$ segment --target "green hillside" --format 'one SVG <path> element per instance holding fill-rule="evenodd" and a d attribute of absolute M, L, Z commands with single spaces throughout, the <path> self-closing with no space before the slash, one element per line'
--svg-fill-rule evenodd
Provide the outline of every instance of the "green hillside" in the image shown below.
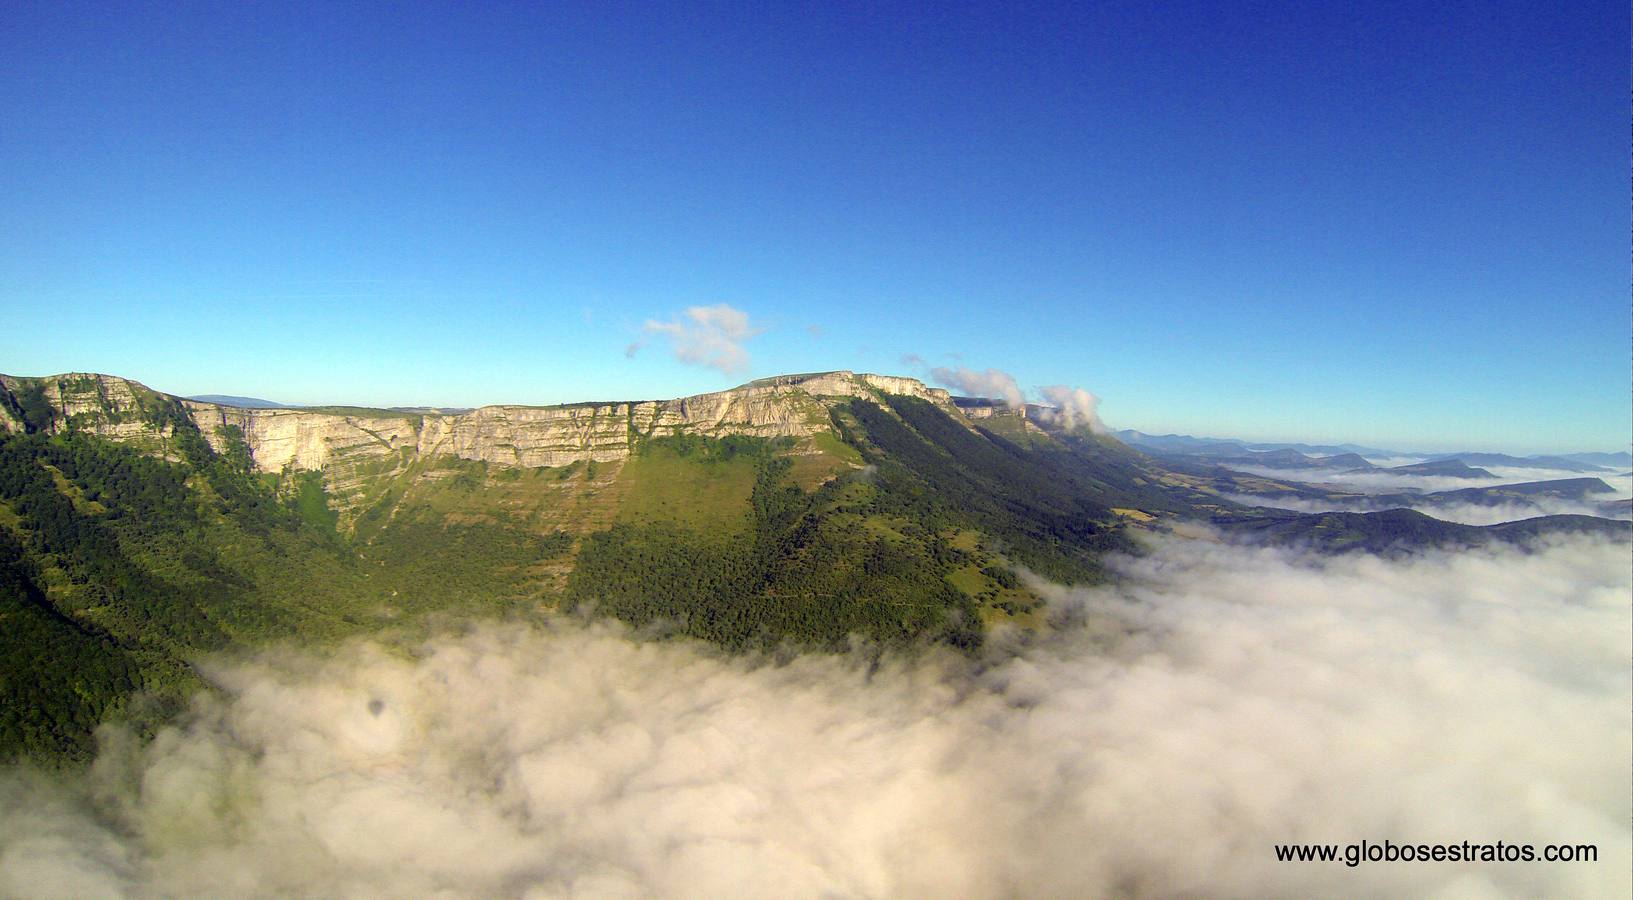
<path fill-rule="evenodd" d="M 1031 472 L 1014 447 L 977 433 L 922 400 L 888 397 L 833 404 L 831 430 L 809 439 L 681 436 L 648 439 L 626 460 L 548 468 L 499 468 L 455 457 L 392 458 L 346 475 L 363 501 L 348 527 L 335 512 L 325 479 L 314 472 L 256 473 L 244 444 L 229 433 L 222 452 L 213 449 L 178 407 L 156 401 L 148 414 L 171 430 L 162 459 L 151 444 L 120 443 L 72 429 L 46 433 L 52 416 L 37 410 L 24 432 L 0 437 L 0 755 L 83 757 L 93 725 L 110 714 L 155 721 L 200 685 L 190 666 L 202 653 L 293 637 L 320 642 L 363 632 L 409 629 L 433 615 L 537 615 L 572 609 L 613 616 L 656 633 L 684 633 L 735 648 L 841 648 L 856 635 L 896 647 L 936 641 L 973 649 L 992 621 L 1032 623 L 1039 603 L 1013 571 L 1017 562 L 1064 581 L 1098 578 L 1097 554 L 1123 544 L 1117 517 L 1089 496 L 1059 496 L 1048 473 Z"/>
<path fill-rule="evenodd" d="M 239 426 L 223 425 L 207 436 L 182 401 L 98 375 L 8 380 L 0 432 L 0 758 L 85 759 L 95 724 L 114 716 L 150 730 L 203 685 L 192 666 L 207 653 L 289 639 L 320 643 L 359 634 L 411 636 L 453 616 L 530 617 L 568 613 L 616 617 L 649 636 L 687 635 L 740 651 L 837 650 L 859 639 L 887 649 L 943 644 L 973 652 L 992 626 L 1038 627 L 1043 610 L 1022 569 L 1065 584 L 1099 581 L 1106 552 L 1135 549 L 1132 528 L 1163 528 L 1176 519 L 1212 519 L 1226 534 L 1335 551 L 1520 540 L 1565 529 L 1616 533 L 1616 526 L 1589 518 L 1471 529 L 1415 514 L 1319 515 L 1245 508 L 1221 498 L 1248 477 L 1212 467 L 1159 463 L 1106 436 L 1041 430 L 1020 416 L 999 411 L 971 422 L 943 402 L 873 390 L 860 396 L 792 395 L 798 437 L 694 433 L 673 426 L 633 432 L 617 458 L 549 466 L 501 465 L 371 436 L 374 424 L 346 421 L 321 470 L 262 471 Z M 616 408 L 587 406 L 585 421 L 602 428 Z M 1312 490 L 1254 476 L 1256 490 Z"/>

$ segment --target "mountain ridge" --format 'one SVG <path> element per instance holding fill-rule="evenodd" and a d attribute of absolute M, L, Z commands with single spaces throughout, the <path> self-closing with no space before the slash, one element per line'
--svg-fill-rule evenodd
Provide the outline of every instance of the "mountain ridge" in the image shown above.
<path fill-rule="evenodd" d="M 937 644 L 974 652 L 990 628 L 1046 628 L 1042 596 L 1022 570 L 1059 584 L 1107 581 L 1106 553 L 1138 550 L 1133 533 L 1210 521 L 1224 538 L 1314 546 L 1325 552 L 1465 546 L 1580 530 L 1627 540 L 1626 523 L 1565 518 L 1508 528 L 1456 526 L 1422 515 L 1313 516 L 1241 505 L 1225 495 L 1263 489 L 1312 493 L 1319 488 L 1233 472 L 1204 460 L 1159 460 L 1086 428 L 1068 429 L 1036 408 L 959 401 L 914 379 L 844 371 L 764 378 L 728 391 L 669 400 L 485 408 L 457 414 L 360 408 L 244 409 L 173 397 L 124 378 L 80 373 L 32 379 L 0 375 L 0 619 L 17 627 L 0 629 L 0 755 L 86 755 L 96 723 L 127 713 L 151 727 L 200 685 L 191 661 L 214 650 L 405 629 L 462 616 L 526 617 L 571 612 L 615 617 L 647 634 L 685 634 L 735 651 L 836 650 L 859 639 L 885 649 Z"/>
<path fill-rule="evenodd" d="M 357 473 L 385 467 L 403 469 L 420 460 L 449 456 L 501 467 L 532 468 L 622 462 L 644 441 L 665 436 L 788 438 L 806 442 L 830 430 L 827 403 L 842 397 L 872 397 L 884 392 L 916 397 L 958 416 L 949 393 L 911 378 L 839 370 L 759 379 L 726 390 L 665 400 L 592 401 L 536 406 L 502 404 L 455 412 L 349 407 L 247 408 L 168 395 L 124 377 L 86 372 L 31 378 L 0 375 L 0 431 L 29 431 L 22 407 L 31 404 L 37 430 L 48 433 L 72 430 L 118 441 L 172 460 L 180 458 L 174 431 L 177 413 L 191 422 L 214 451 L 223 454 L 242 441 L 255 472 L 285 476 L 302 471 L 319 471 L 346 518 L 356 504 Z"/>
<path fill-rule="evenodd" d="M 249 407 L 168 395 L 124 377 L 95 373 L 70 373 L 30 378 L 0 374 L 0 430 L 24 431 L 19 392 L 38 385 L 54 416 L 46 432 L 70 427 L 118 440 L 165 439 L 170 435 L 147 414 L 155 403 L 179 402 L 200 425 L 206 439 L 219 451 L 225 445 L 217 430 L 234 426 L 241 431 L 259 471 L 322 468 L 331 448 L 358 449 L 375 442 L 383 453 L 412 443 L 417 454 L 442 452 L 501 465 L 550 466 L 625 458 L 638 437 L 695 433 L 805 438 L 815 431 L 810 405 L 800 403 L 799 395 L 826 398 L 866 396 L 875 390 L 914 396 L 953 410 L 951 394 L 912 378 L 840 371 L 763 378 L 725 390 L 665 400 L 586 401 L 545 405 L 494 404 L 461 413 L 361 407 Z"/>

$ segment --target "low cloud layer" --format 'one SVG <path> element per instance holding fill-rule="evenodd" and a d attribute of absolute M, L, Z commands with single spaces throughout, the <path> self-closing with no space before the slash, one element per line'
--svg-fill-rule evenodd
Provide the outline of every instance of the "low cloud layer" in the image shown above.
<path fill-rule="evenodd" d="M 1232 494 L 1225 498 L 1246 505 L 1272 507 L 1309 513 L 1332 512 L 1368 512 L 1405 506 L 1442 520 L 1472 525 L 1490 525 L 1549 515 L 1585 515 L 1626 520 L 1633 517 L 1633 512 L 1624 508 L 1609 512 L 1600 506 L 1606 501 L 1625 500 L 1633 495 L 1633 478 L 1615 474 L 1585 476 L 1580 473 L 1538 468 L 1490 467 L 1492 478 L 1465 479 L 1434 476 L 1415 476 L 1367 471 L 1285 470 L 1266 467 L 1231 465 L 1232 469 L 1286 481 L 1302 481 L 1329 485 L 1340 489 L 1370 494 L 1391 494 L 1394 498 L 1385 503 L 1363 497 L 1334 501 L 1290 497 L 1284 494 Z M 1588 502 L 1540 495 L 1523 501 L 1492 504 L 1461 502 L 1401 502 L 1398 495 L 1497 486 L 1508 484 L 1578 478 L 1594 476 L 1612 488 L 1612 493 L 1593 494 Z"/>
<path fill-rule="evenodd" d="M 931 376 L 936 383 L 951 389 L 959 394 L 1001 400 L 1013 407 L 1025 405 L 1024 395 L 1014 377 L 1006 372 L 991 368 L 981 371 L 960 367 L 955 368 L 937 367 L 932 370 Z"/>
<path fill-rule="evenodd" d="M 744 343 L 761 332 L 751 326 L 748 314 L 725 303 L 687 308 L 683 315 L 667 322 L 647 320 L 643 328 L 647 334 L 664 338 L 669 342 L 675 358 L 682 362 L 715 368 L 728 375 L 737 375 L 748 368 L 749 356 Z M 626 347 L 626 356 L 632 356 L 642 347 L 639 342 Z"/>
<path fill-rule="evenodd" d="M 862 656 L 800 658 L 785 666 L 751 665 L 688 643 L 637 644 L 613 626 L 480 626 L 402 655 L 364 644 L 327 656 L 268 654 L 218 670 L 223 692 L 143 751 L 116 739 L 83 783 L 63 785 L 18 773 L 0 775 L 0 895 L 355 896 L 726 896 L 1447 895 L 1626 896 L 1630 887 L 1630 561 L 1626 548 L 1578 540 L 1528 554 L 1483 552 L 1390 561 L 1361 556 L 1322 561 L 1198 540 L 1164 539 L 1146 557 L 1121 559 L 1118 587 L 1048 591 L 1059 629 L 1043 640 L 1003 634 L 983 664 L 944 654 L 870 667 Z M 1274 842 L 1513 841 L 1598 843 L 1599 863 L 1407 864 L 1275 863 Z"/>
<path fill-rule="evenodd" d="M 1625 520 L 1633 519 L 1633 514 L 1624 509 L 1610 515 L 1597 504 L 1552 497 L 1533 498 L 1524 503 L 1479 504 L 1473 503 L 1382 503 L 1362 498 L 1346 502 L 1324 501 L 1279 495 L 1227 494 L 1226 499 L 1249 506 L 1260 506 L 1310 513 L 1339 512 L 1370 512 L 1403 507 L 1413 509 L 1443 521 L 1482 526 L 1552 515 L 1583 515 Z"/>
<path fill-rule="evenodd" d="M 1619 474 L 1607 473 L 1588 474 L 1543 468 L 1485 467 L 1493 477 L 1461 478 L 1456 477 L 1413 475 L 1377 470 L 1352 471 L 1321 469 L 1286 469 L 1229 463 L 1224 465 L 1231 469 L 1281 480 L 1320 483 L 1366 493 L 1390 493 L 1406 491 L 1433 492 L 1527 482 L 1589 477 L 1600 478 L 1617 491 L 1615 495 L 1604 495 L 1605 499 L 1628 496 L 1633 480 Z"/>

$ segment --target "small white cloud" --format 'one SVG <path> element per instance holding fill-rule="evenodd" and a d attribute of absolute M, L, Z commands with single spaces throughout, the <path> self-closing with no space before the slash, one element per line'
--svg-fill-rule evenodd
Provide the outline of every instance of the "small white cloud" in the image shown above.
<path fill-rule="evenodd" d="M 712 306 L 696 306 L 687 308 L 681 317 L 669 322 L 647 320 L 644 327 L 645 333 L 667 337 L 676 358 L 682 362 L 713 367 L 731 376 L 747 369 L 750 357 L 743 344 L 763 330 L 751 327 L 748 314 L 721 302 Z M 625 355 L 634 355 L 627 350 Z"/>
<path fill-rule="evenodd" d="M 983 372 L 961 367 L 955 368 L 938 367 L 932 370 L 931 376 L 937 383 L 967 395 L 1001 400 L 1013 407 L 1024 406 L 1024 395 L 1013 376 L 1000 370 L 989 368 Z"/>

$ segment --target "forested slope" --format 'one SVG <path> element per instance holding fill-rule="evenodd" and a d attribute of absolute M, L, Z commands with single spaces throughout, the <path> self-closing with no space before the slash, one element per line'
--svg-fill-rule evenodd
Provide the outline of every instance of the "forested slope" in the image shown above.
<path fill-rule="evenodd" d="M 616 617 L 647 636 L 687 635 L 737 651 L 835 650 L 861 640 L 882 649 L 941 644 L 973 651 L 997 622 L 1027 628 L 1042 624 L 1041 603 L 1022 570 L 1062 583 L 1102 580 L 1105 553 L 1136 548 L 1130 532 L 1184 519 L 1211 520 L 1227 535 L 1339 552 L 1524 540 L 1564 530 L 1616 533 L 1603 519 L 1538 520 L 1486 528 L 1459 526 L 1415 514 L 1315 515 L 1241 507 L 1218 496 L 1235 483 L 1205 468 L 1173 469 L 1101 435 L 1040 429 L 1018 414 L 991 414 L 973 421 L 920 386 L 913 397 L 822 375 L 851 394 L 796 397 L 793 435 L 642 433 L 615 459 L 582 458 L 560 466 L 520 466 L 376 443 L 366 457 L 330 447 L 331 468 L 266 470 L 235 425 L 218 425 L 206 436 L 183 402 L 142 388 L 124 406 L 65 415 L 30 381 L 5 396 L 11 430 L 0 431 L 0 757 L 74 760 L 88 755 L 95 724 L 116 716 L 148 730 L 204 685 L 193 666 L 208 654 L 290 640 L 308 643 L 361 634 L 412 636 L 438 622 L 473 616 L 533 617 L 569 612 Z M 758 396 L 788 388 L 775 380 L 753 386 Z M 331 487 L 346 491 L 347 513 L 338 514 Z"/>

